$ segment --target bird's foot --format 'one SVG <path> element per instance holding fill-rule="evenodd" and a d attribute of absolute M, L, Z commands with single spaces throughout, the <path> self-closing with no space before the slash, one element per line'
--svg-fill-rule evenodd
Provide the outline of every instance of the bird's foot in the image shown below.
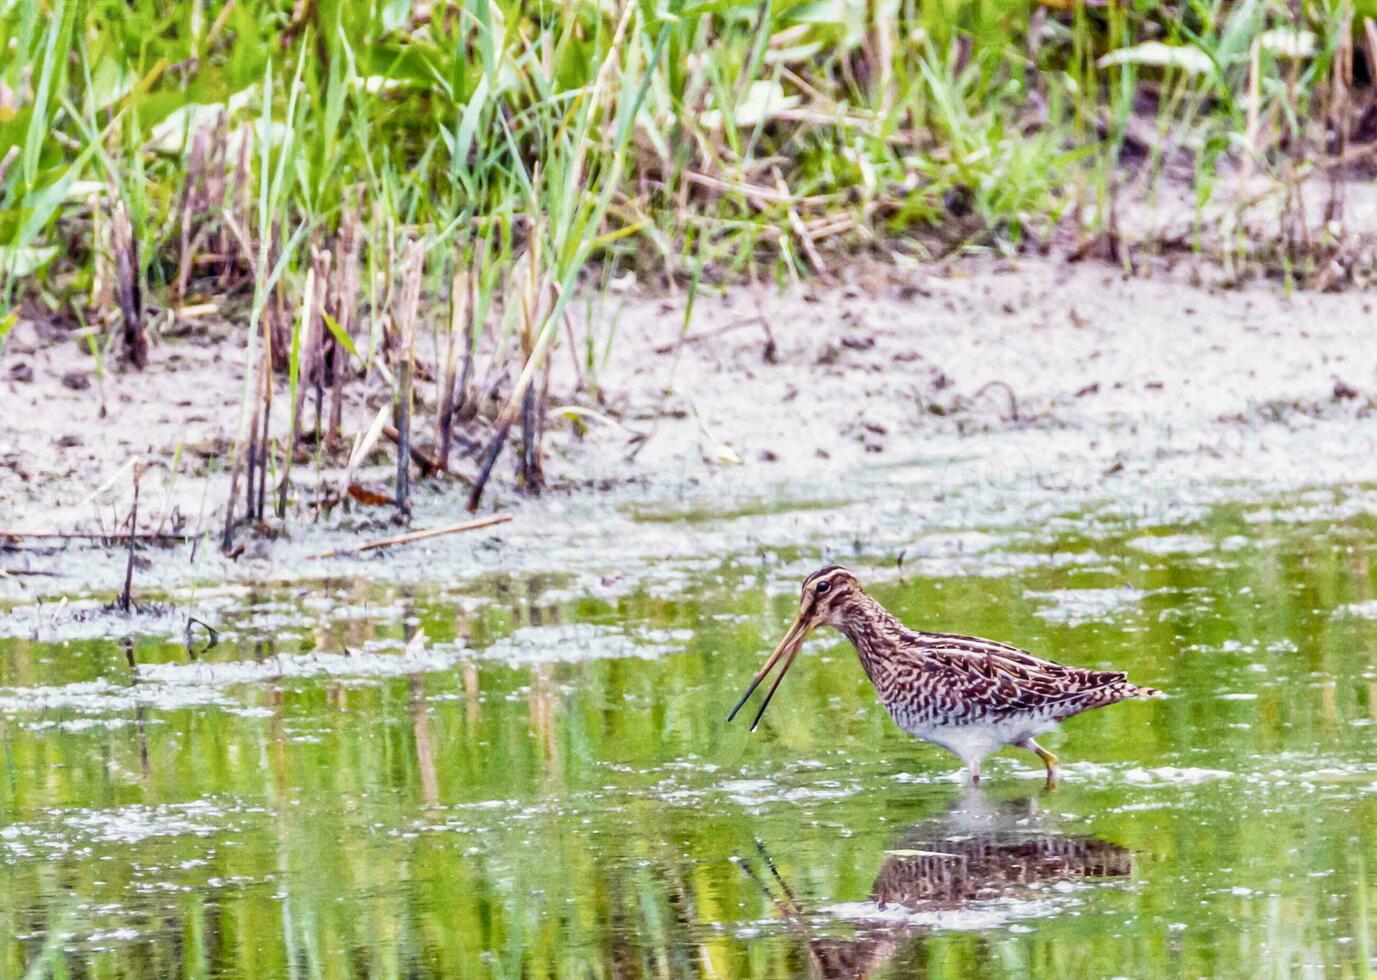
<path fill-rule="evenodd" d="M 1046 779 L 1045 788 L 1050 790 L 1056 786 L 1060 780 L 1059 763 L 1057 756 L 1040 746 L 1031 737 L 1018 744 L 1022 747 L 1034 752 L 1046 766 Z"/>

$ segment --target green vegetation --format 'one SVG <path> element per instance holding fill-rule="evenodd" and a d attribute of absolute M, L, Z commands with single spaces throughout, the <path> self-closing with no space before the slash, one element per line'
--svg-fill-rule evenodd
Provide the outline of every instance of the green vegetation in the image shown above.
<path fill-rule="evenodd" d="M 1120 210 L 1162 199 L 1194 216 L 1177 245 L 1219 244 L 1225 259 L 1327 286 L 1342 274 L 1341 224 L 1312 216 L 1301 190 L 1316 171 L 1342 177 L 1356 114 L 1350 88 L 1373 24 L 1349 3 L 1198 2 L 1047 6 L 991 0 L 768 0 L 762 3 L 511 2 L 191 0 L 167 5 L 100 0 L 12 0 L 0 5 L 0 316 L 25 302 L 45 305 L 103 337 L 122 333 L 125 359 L 142 365 L 148 333 L 216 315 L 248 333 L 237 466 L 248 471 L 247 516 L 263 519 L 267 472 L 279 479 L 277 513 L 286 507 L 290 463 L 312 390 L 321 445 L 339 445 L 343 380 L 366 368 L 392 390 L 402 458 L 407 457 L 414 401 L 435 413 L 441 462 L 447 464 L 455 419 L 484 423 L 478 470 L 485 475 L 520 421 L 524 482 L 537 487 L 547 358 L 557 343 L 575 344 L 581 385 L 592 397 L 611 340 L 604 326 L 563 327 L 576 286 L 597 291 L 630 268 L 651 281 L 695 286 L 742 276 L 805 277 L 868 247 L 930 260 L 974 246 L 1013 250 L 1060 234 L 1071 247 L 1130 262 L 1121 244 Z M 498 409 L 474 404 L 472 354 L 480 348 L 511 371 Z M 289 376 L 290 438 L 274 437 L 269 425 L 274 374 Z M 1244 231 L 1249 210 L 1276 215 L 1268 239 Z M 1342 216 L 1337 178 L 1323 219 Z M 432 371 L 412 371 L 432 351 Z"/>

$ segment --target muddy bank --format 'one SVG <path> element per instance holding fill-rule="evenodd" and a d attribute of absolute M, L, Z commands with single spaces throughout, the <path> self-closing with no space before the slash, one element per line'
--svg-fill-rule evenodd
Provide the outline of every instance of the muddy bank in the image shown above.
<path fill-rule="evenodd" d="M 472 542 L 438 542 L 384 559 L 398 575 L 435 573 L 436 554 L 457 562 L 559 564 L 561 553 L 604 554 L 597 575 L 741 534 L 765 548 L 784 543 L 763 516 L 781 499 L 814 506 L 818 550 L 864 530 L 872 543 L 946 529 L 1032 524 L 1092 500 L 1146 514 L 1204 505 L 1222 495 L 1264 498 L 1377 479 L 1377 426 L 1371 421 L 1377 354 L 1370 300 L 1358 293 L 1288 294 L 1268 284 L 1225 290 L 1202 285 L 1189 267 L 1132 276 L 1100 264 L 1028 258 L 970 260 L 942 272 L 875 266 L 853 267 L 838 283 L 731 289 L 698 297 L 685 330 L 683 297 L 612 296 L 593 313 L 612 325 L 616 336 L 599 377 L 602 421 L 552 412 L 545 467 L 557 488 L 536 499 L 517 494 L 504 460 L 484 509 L 515 509 L 519 519 Z M 213 531 L 222 519 L 227 483 L 224 461 L 238 421 L 244 351 L 208 336 L 163 340 L 145 373 L 93 378 L 91 360 L 71 341 L 48 339 L 21 323 L 0 365 L 5 424 L 0 431 L 0 525 L 28 529 L 111 529 L 128 510 L 130 456 L 164 462 L 144 479 L 141 525 Z M 339 562 L 303 563 L 304 557 L 387 525 L 387 508 L 361 508 L 326 520 L 294 519 L 282 538 L 252 538 L 237 562 L 226 563 L 209 544 L 152 552 L 144 583 L 329 572 Z M 54 550 L 27 542 L 3 566 L 22 575 L 0 583 L 13 597 L 60 591 L 75 580 L 116 585 L 122 557 L 79 549 Z M 436 477 L 420 491 L 413 524 L 423 528 L 462 516 L 462 486 Z M 551 387 L 556 400 L 575 401 L 569 357 L 560 350 Z M 346 433 L 367 425 L 377 406 L 359 397 L 346 413 Z M 866 527 L 878 520 L 878 506 L 905 510 L 901 534 Z M 334 477 L 304 465 L 298 474 L 304 485 Z M 364 476 L 387 485 L 386 455 Z M 923 548 L 940 555 L 948 545 L 931 540 Z"/>

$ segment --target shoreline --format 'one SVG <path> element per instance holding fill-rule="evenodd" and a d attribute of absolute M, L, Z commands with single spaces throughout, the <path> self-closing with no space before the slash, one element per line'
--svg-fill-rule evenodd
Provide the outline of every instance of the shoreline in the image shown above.
<path fill-rule="evenodd" d="M 554 352 L 545 467 L 553 488 L 538 497 L 518 493 L 506 455 L 480 512 L 516 511 L 502 540 L 550 540 L 549 523 L 576 512 L 584 534 L 598 511 L 676 509 L 701 496 L 719 510 L 790 485 L 789 499 L 908 498 L 922 502 L 979 491 L 986 516 L 1055 499 L 1131 486 L 1142 507 L 1169 506 L 1187 481 L 1200 487 L 1246 479 L 1285 494 L 1308 486 L 1377 479 L 1377 423 L 1373 419 L 1377 339 L 1365 326 L 1371 303 L 1361 292 L 1285 294 L 1264 284 L 1225 291 L 1192 285 L 1185 269 L 1144 278 L 1099 265 L 1032 257 L 1016 260 L 970 259 L 941 275 L 869 264 L 854 268 L 844 284 L 805 283 L 783 290 L 737 287 L 697 299 L 691 325 L 682 335 L 683 312 L 663 297 L 625 296 L 611 312 L 617 338 L 603 376 L 603 405 L 583 413 L 560 414 L 575 380 L 566 352 Z M 198 548 L 215 552 L 229 476 L 214 458 L 232 442 L 243 352 L 181 340 L 155 345 L 148 370 L 105 379 L 108 412 L 102 418 L 92 390 L 63 382 L 90 361 L 73 342 L 29 346 L 20 332 L 0 367 L 7 398 L 21 406 L 0 447 L 0 528 L 108 532 L 127 514 L 132 488 L 126 461 L 132 452 L 153 463 L 141 489 L 140 528 L 210 534 Z M 358 506 L 316 523 L 303 511 L 269 534 L 245 533 L 244 565 L 288 566 L 296 558 L 394 533 L 390 508 Z M 437 475 L 421 484 L 411 527 L 418 530 L 462 520 L 463 486 Z M 339 472 L 300 463 L 292 471 L 301 497 Z M 367 424 L 377 407 L 360 399 L 345 409 L 346 439 Z M 385 488 L 394 447 L 384 443 L 385 460 L 360 471 L 368 486 Z M 69 580 L 38 575 L 11 593 L 29 594 Z M 231 579 L 230 561 L 201 554 Z M 32 381 L 15 380 L 18 364 L 30 364 Z"/>

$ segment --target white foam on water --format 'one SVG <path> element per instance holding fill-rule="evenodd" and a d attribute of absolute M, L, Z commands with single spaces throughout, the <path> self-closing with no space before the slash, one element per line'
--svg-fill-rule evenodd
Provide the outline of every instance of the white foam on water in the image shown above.
<path fill-rule="evenodd" d="M 144 705 L 171 710 L 229 703 L 224 695 L 212 687 L 185 685 L 117 685 L 105 679 L 63 685 L 0 689 L 0 712 L 9 715 L 28 712 L 68 711 L 84 715 L 96 715 L 127 712 Z"/>
<path fill-rule="evenodd" d="M 157 639 L 182 639 L 187 623 L 187 613 L 171 607 L 160 607 L 127 615 L 108 607 L 107 603 L 91 599 L 69 600 L 65 598 L 56 602 L 25 604 L 4 609 L 0 619 L 0 638 L 13 638 L 52 643 L 69 641 L 147 637 Z"/>
<path fill-rule="evenodd" d="M 1123 813 L 1144 812 L 1166 808 L 1169 804 L 1164 801 L 1157 801 L 1155 802 L 1143 802 L 1124 805 L 1112 808 L 1109 812 L 1116 813 Z"/>
<path fill-rule="evenodd" d="M 1048 604 L 1033 611 L 1036 615 L 1051 623 L 1072 626 L 1111 618 L 1135 609 L 1147 593 L 1131 586 L 1118 588 L 1066 589 L 1026 593 L 1027 598 Z"/>
<path fill-rule="evenodd" d="M 1197 534 L 1175 534 L 1162 536 L 1142 536 L 1127 541 L 1125 546 L 1138 551 L 1158 556 L 1179 555 L 1196 555 L 1208 553 L 1220 549 L 1213 540 Z"/>
<path fill-rule="evenodd" d="M 382 678 L 445 670 L 455 665 L 462 654 L 457 646 L 448 644 L 399 654 L 381 654 L 372 652 L 276 654 L 261 661 L 247 660 L 224 662 L 174 662 L 138 665 L 135 669 L 139 681 L 171 686 L 194 685 L 232 686 L 286 678 L 293 679 L 323 677 L 348 678 Z"/>
<path fill-rule="evenodd" d="M 1193 785 L 1235 777 L 1236 773 L 1224 770 L 1195 767 L 1162 766 L 1154 767 L 1135 766 L 1126 768 L 1087 761 L 1077 761 L 1060 765 L 1061 779 L 1081 783 L 1107 785 L 1118 783 L 1126 783 L 1141 787 L 1154 787 L 1174 785 Z M 1039 769 L 1028 769 L 1020 775 L 1043 777 L 1043 771 Z"/>
<path fill-rule="evenodd" d="M 823 908 L 822 912 L 848 921 L 947 931 L 980 931 L 1000 928 L 1021 920 L 1050 917 L 1059 913 L 1075 903 L 1060 899 L 1047 898 L 1032 900 L 1003 899 L 968 904 L 957 908 L 911 909 L 895 904 L 882 906 L 873 901 L 839 903 Z"/>
<path fill-rule="evenodd" d="M 263 814 L 265 810 L 255 807 L 244 807 L 232 802 L 228 806 L 206 798 L 182 802 L 153 805 L 135 804 L 111 808 L 52 809 L 43 811 L 44 818 L 8 825 L 0 830 L 0 854 L 16 859 L 39 857 L 49 859 L 66 855 L 89 856 L 96 847 L 114 845 L 141 845 L 151 840 L 166 838 L 209 838 L 233 830 L 232 818 L 246 814 Z"/>
<path fill-rule="evenodd" d="M 1234 777 L 1234 773 L 1223 770 L 1195 767 L 1180 768 L 1172 766 L 1165 766 L 1149 769 L 1142 767 L 1130 769 L 1123 774 L 1123 780 L 1136 785 L 1192 785 Z"/>
<path fill-rule="evenodd" d="M 207 706 L 221 706 L 252 714 L 255 710 L 235 702 L 226 689 L 260 683 L 321 677 L 365 681 L 447 670 L 457 664 L 462 652 L 452 645 L 396 654 L 382 654 L 366 651 L 353 654 L 280 654 L 257 661 L 208 662 L 175 662 L 137 665 L 133 684 L 117 684 L 105 679 L 54 686 L 40 686 L 0 689 L 0 712 L 11 714 L 31 712 L 69 711 L 84 716 L 125 713 L 139 707 L 173 710 Z"/>
<path fill-rule="evenodd" d="M 139 938 L 141 934 L 135 929 L 128 927 L 120 927 L 112 929 L 93 932 L 84 938 L 84 942 L 89 945 L 101 946 L 129 942 Z M 81 937 L 73 937 L 80 940 Z"/>
<path fill-rule="evenodd" d="M 74 719 L 37 721 L 23 726 L 31 731 L 55 730 L 67 733 L 77 733 L 95 729 L 106 730 L 124 727 L 135 724 L 135 719 L 124 717 L 96 718 L 83 717 Z"/>
<path fill-rule="evenodd" d="M 99 809 L 79 810 L 63 815 L 62 823 L 69 829 L 82 833 L 88 839 L 105 843 L 138 844 L 151 838 L 188 836 L 205 837 L 218 833 L 222 828 L 223 810 L 208 801 L 198 800 L 188 802 L 152 806 L 136 804 L 114 809 Z"/>
<path fill-rule="evenodd" d="M 769 779 L 734 779 L 719 783 L 716 788 L 731 802 L 743 807 L 754 808 L 773 803 L 802 803 L 842 799 L 852 796 L 860 791 L 860 787 L 854 784 L 846 785 L 833 781 L 821 781 L 810 786 L 787 788 Z"/>
<path fill-rule="evenodd" d="M 682 651 L 695 634 L 689 630 L 644 629 L 628 631 L 622 628 L 589 623 L 568 623 L 518 628 L 509 635 L 499 638 L 478 654 L 486 659 L 496 659 L 512 665 L 557 662 L 578 662 L 590 660 L 630 657 L 648 659 Z"/>
<path fill-rule="evenodd" d="M 1377 619 L 1377 599 L 1338 606 L 1333 611 L 1334 617 L 1347 617 L 1367 619 Z"/>

